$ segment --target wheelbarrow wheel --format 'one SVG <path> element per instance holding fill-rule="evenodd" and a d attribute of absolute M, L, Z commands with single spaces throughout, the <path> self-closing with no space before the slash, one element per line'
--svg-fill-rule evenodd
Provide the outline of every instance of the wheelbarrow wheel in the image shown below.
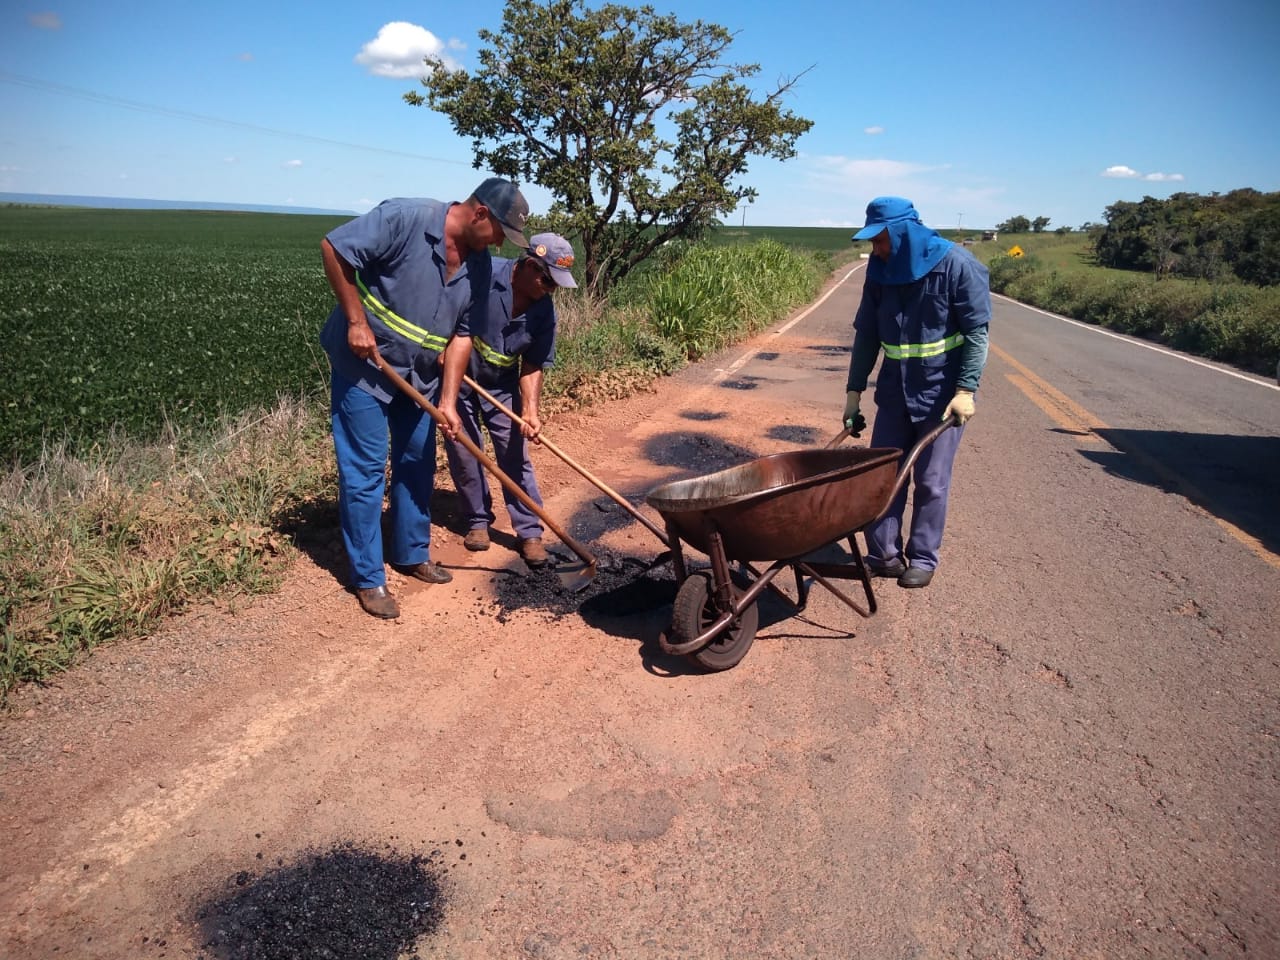
<path fill-rule="evenodd" d="M 715 607 L 711 576 L 703 571 L 688 576 L 679 589 L 674 602 L 672 630 L 676 637 L 687 639 L 697 637 L 720 617 L 720 613 Z M 740 662 L 750 649 L 758 626 L 758 608 L 754 603 L 741 614 L 736 623 L 725 628 L 705 646 L 686 655 L 690 660 L 711 671 L 722 671 L 731 668 Z M 734 602 L 741 596 L 741 592 L 736 586 L 731 588 Z"/>

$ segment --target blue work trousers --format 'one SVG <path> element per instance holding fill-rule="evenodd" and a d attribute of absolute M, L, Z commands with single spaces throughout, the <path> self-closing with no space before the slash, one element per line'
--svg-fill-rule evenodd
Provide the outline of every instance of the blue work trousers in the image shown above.
<path fill-rule="evenodd" d="M 331 420 L 339 479 L 339 517 L 356 589 L 385 585 L 382 519 L 388 452 L 391 462 L 389 506 L 390 562 L 410 567 L 429 560 L 430 530 L 430 506 L 435 474 L 435 420 L 413 401 L 399 394 L 386 404 L 335 373 L 331 374 Z"/>
<path fill-rule="evenodd" d="M 516 424 L 477 394 L 464 387 L 457 407 L 466 435 L 483 451 L 484 443 L 481 427 L 482 420 L 492 442 L 496 465 L 541 507 L 542 502 L 528 451 L 528 444 Z M 445 444 L 451 475 L 460 498 L 467 529 L 486 528 L 495 521 L 491 491 L 486 470 L 463 446 L 446 439 Z M 541 538 L 543 528 L 536 515 L 503 485 L 503 495 L 514 533 L 521 539 Z M 500 388 L 485 388 L 509 409 L 520 413 L 519 402 L 513 391 Z"/>
<path fill-rule="evenodd" d="M 945 525 L 953 463 L 963 432 L 963 427 L 951 427 L 922 451 L 913 468 L 909 480 L 892 502 L 886 514 L 865 530 L 869 561 L 883 567 L 903 557 L 910 567 L 928 570 L 937 569 Z M 937 425 L 934 420 L 912 421 L 903 403 L 877 408 L 870 442 L 872 447 L 895 447 L 903 450 L 903 460 L 918 438 Z M 903 521 L 909 489 L 913 500 L 909 534 L 904 552 Z"/>

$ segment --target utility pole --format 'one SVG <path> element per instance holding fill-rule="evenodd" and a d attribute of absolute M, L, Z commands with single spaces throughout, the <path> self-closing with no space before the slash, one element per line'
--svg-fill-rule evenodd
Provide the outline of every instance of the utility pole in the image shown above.
<path fill-rule="evenodd" d="M 957 213 L 957 229 L 959 231 L 962 217 L 962 213 Z"/>

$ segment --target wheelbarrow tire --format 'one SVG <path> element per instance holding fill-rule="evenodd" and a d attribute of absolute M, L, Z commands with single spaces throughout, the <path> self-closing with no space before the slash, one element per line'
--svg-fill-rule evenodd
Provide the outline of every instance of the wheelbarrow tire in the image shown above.
<path fill-rule="evenodd" d="M 707 572 L 697 572 L 687 577 L 678 590 L 673 607 L 673 632 L 677 638 L 689 639 L 698 636 L 720 616 L 714 605 L 712 578 Z M 705 646 L 686 655 L 689 660 L 710 671 L 723 671 L 737 665 L 749 651 L 758 627 L 759 616 L 757 607 L 754 603 L 741 614 L 736 623 L 725 628 Z M 735 604 L 742 592 L 734 585 L 732 593 Z"/>

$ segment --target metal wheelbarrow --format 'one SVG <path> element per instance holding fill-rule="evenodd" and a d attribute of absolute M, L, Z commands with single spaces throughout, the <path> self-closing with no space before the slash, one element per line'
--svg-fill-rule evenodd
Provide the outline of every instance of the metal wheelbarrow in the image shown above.
<path fill-rule="evenodd" d="M 906 455 L 898 448 L 836 447 L 849 433 L 841 433 L 827 447 L 772 455 L 704 476 L 666 483 L 649 491 L 645 501 L 663 516 L 678 584 L 670 633 L 659 636 L 660 647 L 669 654 L 687 656 L 708 670 L 727 670 L 741 661 L 751 647 L 759 623 L 757 600 L 767 588 L 799 613 L 806 607 L 811 578 L 863 617 L 873 616 L 877 607 L 871 580 L 854 536 L 882 516 L 906 482 L 920 453 L 956 421 L 950 417 L 921 437 Z M 847 540 L 851 559 L 838 564 L 811 559 L 809 555 L 840 540 Z M 710 570 L 691 571 L 685 561 L 683 543 L 710 557 Z M 786 568 L 795 573 L 797 599 L 792 599 L 772 582 Z M 861 582 L 867 603 L 862 606 L 831 581 L 854 580 Z"/>

